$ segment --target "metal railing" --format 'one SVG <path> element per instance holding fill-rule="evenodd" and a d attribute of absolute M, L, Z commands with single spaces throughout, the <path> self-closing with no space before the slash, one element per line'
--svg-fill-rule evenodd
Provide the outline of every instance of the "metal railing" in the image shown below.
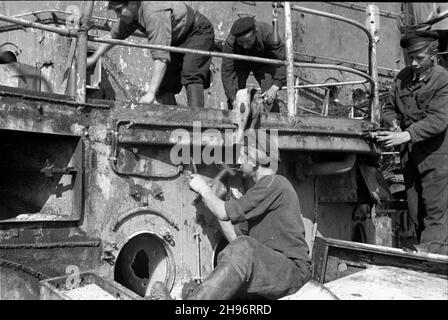
<path fill-rule="evenodd" d="M 16 17 L 10 17 L 0 14 L 0 21 L 4 21 L 20 25 L 26 27 L 38 29 L 59 34 L 63 36 L 72 37 L 77 37 L 78 63 L 77 73 L 76 100 L 80 103 L 85 103 L 86 99 L 85 95 L 87 46 L 87 41 L 157 50 L 163 50 L 171 52 L 184 53 L 190 53 L 221 58 L 227 58 L 268 64 L 281 65 L 286 65 L 287 71 L 287 85 L 286 87 L 288 99 L 288 112 L 290 116 L 295 116 L 296 112 L 296 107 L 295 100 L 297 97 L 297 89 L 301 88 L 326 87 L 340 85 L 348 85 L 370 83 L 373 100 L 371 106 L 371 122 L 379 123 L 378 96 L 378 79 L 376 67 L 376 59 L 375 42 L 371 31 L 361 24 L 353 20 L 332 14 L 302 7 L 294 5 L 292 7 L 288 1 L 279 6 L 284 7 L 285 21 L 285 42 L 287 54 L 287 60 L 280 60 L 234 54 L 182 48 L 161 45 L 145 44 L 137 44 L 122 40 L 103 38 L 88 35 L 88 27 L 92 12 L 94 1 L 84 1 L 83 6 L 80 27 L 79 29 L 65 29 L 46 25 L 21 19 Z M 334 19 L 348 23 L 357 27 L 364 31 L 369 40 L 369 75 L 356 69 L 338 65 L 295 62 L 294 58 L 291 14 L 291 10 L 305 12 Z M 303 68 L 325 69 L 338 70 L 354 74 L 366 80 L 361 81 L 350 81 L 346 82 L 304 85 L 299 85 L 294 78 L 294 67 Z"/>

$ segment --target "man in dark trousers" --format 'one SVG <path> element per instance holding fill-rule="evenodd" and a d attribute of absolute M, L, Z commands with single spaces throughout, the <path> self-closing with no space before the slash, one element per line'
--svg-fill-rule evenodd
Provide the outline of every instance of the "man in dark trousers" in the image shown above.
<path fill-rule="evenodd" d="M 222 81 L 226 96 L 228 100 L 228 105 L 231 110 L 236 96 L 236 92 L 240 89 L 246 88 L 246 81 L 251 71 L 258 82 L 263 93 L 263 97 L 267 103 L 272 105 L 279 89 L 286 85 L 286 67 L 283 65 L 275 65 L 258 63 L 224 58 L 222 61 L 221 71 Z M 227 53 L 245 55 L 282 60 L 286 60 L 285 48 L 284 44 L 274 33 L 273 27 L 267 23 L 255 21 L 253 17 L 244 17 L 235 21 L 232 27 L 223 47 L 223 52 Z"/>
<path fill-rule="evenodd" d="M 162 45 L 201 50 L 212 51 L 214 46 L 214 28 L 208 19 L 200 13 L 182 2 L 168 1 L 109 1 L 108 9 L 114 10 L 119 18 L 119 22 L 111 29 L 111 38 L 116 39 L 125 39 L 134 33 L 137 29 L 145 33 L 150 44 Z M 210 86 L 210 71 L 211 57 L 194 54 L 182 54 L 159 50 L 151 50 L 151 54 L 154 61 L 152 76 L 148 91 L 140 99 L 140 103 L 153 103 L 156 99 L 158 103 L 176 105 L 175 95 L 181 91 L 182 85 L 186 87 L 187 100 L 190 107 L 204 107 L 204 89 Z M 99 57 L 112 48 L 113 44 L 103 44 L 98 49 L 87 61 L 88 67 L 96 63 Z"/>
<path fill-rule="evenodd" d="M 290 182 L 284 177 L 275 173 L 272 161 L 278 161 L 277 153 L 265 139 L 266 135 L 260 134 L 255 152 L 249 151 L 248 161 L 242 165 L 243 176 L 252 178 L 255 183 L 241 198 L 224 201 L 217 197 L 201 175 L 193 175 L 189 186 L 201 195 L 205 204 L 217 219 L 237 223 L 248 221 L 248 234 L 236 237 L 219 253 L 217 265 L 208 277 L 186 299 L 191 300 L 224 300 L 231 299 L 237 295 L 251 294 L 270 299 L 277 299 L 296 292 L 311 278 L 309 250 L 305 240 L 305 233 L 298 196 Z M 154 299 L 170 299 L 168 289 L 160 282 L 156 282 L 148 294 Z"/>
<path fill-rule="evenodd" d="M 434 65 L 433 60 L 437 58 L 438 34 L 432 31 L 415 31 L 405 34 L 402 38 L 399 45 L 406 50 L 410 65 L 400 71 L 395 80 L 391 92 L 389 101 L 384 105 L 382 112 L 383 119 L 389 124 L 391 132 L 378 132 L 375 137 L 387 147 L 401 145 L 402 162 L 410 216 L 416 226 L 417 235 L 420 244 L 416 246 L 417 250 L 422 251 L 448 255 L 448 120 L 448 71 L 438 65 Z"/>

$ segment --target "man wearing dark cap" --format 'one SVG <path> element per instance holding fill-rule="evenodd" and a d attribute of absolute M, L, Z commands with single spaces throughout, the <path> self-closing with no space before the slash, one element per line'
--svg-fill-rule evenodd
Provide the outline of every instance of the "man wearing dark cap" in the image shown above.
<path fill-rule="evenodd" d="M 277 94 L 278 90 L 286 84 L 286 67 L 283 65 L 272 65 L 225 58 L 222 61 L 221 72 L 222 80 L 229 108 L 233 108 L 237 90 L 245 88 L 247 79 L 251 71 L 259 84 L 263 93 L 263 97 L 268 104 L 272 104 Z M 229 34 L 223 47 L 223 52 L 227 53 L 253 56 L 267 58 L 285 60 L 286 58 L 284 43 L 274 34 L 273 27 L 267 23 L 255 21 L 253 17 L 246 17 L 236 20 L 232 26 Z"/>
<path fill-rule="evenodd" d="M 252 130 L 247 135 L 247 151 L 242 163 L 243 176 L 254 180 L 255 184 L 241 198 L 224 201 L 216 196 L 201 175 L 193 175 L 189 186 L 201 195 L 204 202 L 214 216 L 221 221 L 230 221 L 234 224 L 248 221 L 248 235 L 235 235 L 226 247 L 219 253 L 217 265 L 208 277 L 185 299 L 192 300 L 228 300 L 237 297 L 263 297 L 269 299 L 277 299 L 294 293 L 310 279 L 311 273 L 309 250 L 305 240 L 305 233 L 298 196 L 292 185 L 285 177 L 278 175 L 272 162 L 278 162 L 278 150 L 274 140 L 263 132 Z M 147 293 L 154 299 L 170 299 L 168 289 L 160 282 L 156 282 Z"/>
<path fill-rule="evenodd" d="M 417 250 L 448 255 L 448 100 L 448 71 L 432 62 L 436 59 L 438 42 L 438 33 L 431 31 L 415 31 L 405 34 L 402 38 L 400 44 L 405 51 L 409 59 L 409 66 L 400 71 L 395 80 L 390 93 L 390 99 L 383 107 L 382 114 L 383 120 L 388 123 L 391 131 L 378 132 L 375 139 L 383 143 L 385 147 L 401 146 L 402 164 L 410 216 L 416 227 L 416 231 L 420 244 L 416 246 Z"/>
<path fill-rule="evenodd" d="M 149 44 L 153 44 L 211 51 L 214 46 L 214 28 L 207 18 L 184 3 L 172 1 L 109 1 L 108 9 L 114 10 L 119 18 L 119 22 L 111 29 L 111 36 L 115 39 L 125 39 L 134 33 L 138 29 L 147 35 Z M 211 57 L 202 55 L 173 53 L 160 50 L 151 50 L 151 54 L 154 61 L 152 76 L 148 91 L 140 99 L 140 103 L 153 103 L 156 99 L 158 103 L 176 105 L 175 95 L 181 91 L 182 85 L 186 87 L 188 105 L 194 107 L 204 107 L 204 89 L 210 85 L 210 69 Z M 112 44 L 103 44 L 98 49 L 87 61 L 88 66 L 94 65 L 100 56 L 112 48 Z"/>

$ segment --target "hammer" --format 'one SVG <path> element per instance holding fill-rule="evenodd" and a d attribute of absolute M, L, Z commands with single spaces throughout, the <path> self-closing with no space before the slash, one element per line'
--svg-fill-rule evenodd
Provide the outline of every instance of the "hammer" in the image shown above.
<path fill-rule="evenodd" d="M 223 169 L 221 169 L 219 173 L 215 176 L 209 185 L 211 186 L 212 191 L 216 194 L 219 184 L 218 182 L 228 173 L 232 176 L 235 176 L 235 171 L 227 165 L 223 163 Z M 202 197 L 203 196 L 199 195 L 193 200 L 193 204 L 196 205 L 202 200 Z"/>

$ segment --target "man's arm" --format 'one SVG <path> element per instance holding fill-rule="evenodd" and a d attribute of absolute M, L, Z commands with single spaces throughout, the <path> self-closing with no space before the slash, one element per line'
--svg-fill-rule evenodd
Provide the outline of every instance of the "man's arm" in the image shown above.
<path fill-rule="evenodd" d="M 110 50 L 114 45 L 114 44 L 103 43 L 98 48 L 91 56 L 87 58 L 87 68 L 91 67 L 96 64 L 99 58 Z"/>
<path fill-rule="evenodd" d="M 148 43 L 153 44 L 170 46 L 172 38 L 171 13 L 169 9 L 153 12 L 149 9 L 151 7 L 143 6 L 143 21 L 148 38 Z M 161 50 L 155 50 L 151 49 L 151 54 L 154 64 L 152 75 L 148 91 L 140 98 L 140 103 L 153 103 L 156 95 L 160 87 L 160 85 L 166 73 L 167 65 L 171 60 L 170 52 Z"/>
<path fill-rule="evenodd" d="M 207 208 L 211 211 L 216 218 L 223 221 L 229 221 L 229 219 L 226 213 L 225 208 L 224 201 L 219 198 L 211 189 L 206 183 L 199 191 Z"/>
<path fill-rule="evenodd" d="M 152 76 L 148 91 L 141 97 L 139 102 L 142 103 L 148 103 L 150 104 L 154 102 L 155 98 L 156 95 L 158 91 L 163 78 L 165 74 L 167 68 L 167 64 L 166 61 L 162 60 L 155 60 L 153 69 Z"/>
<path fill-rule="evenodd" d="M 235 60 L 233 59 L 223 58 L 221 66 L 221 77 L 223 86 L 226 96 L 230 103 L 234 102 L 236 97 L 236 93 L 238 88 L 237 83 L 237 76 L 235 68 Z M 234 44 L 235 38 L 231 35 L 229 35 L 224 44 L 223 49 L 223 53 L 229 53 L 234 54 Z"/>
<path fill-rule="evenodd" d="M 263 95 L 266 99 L 268 103 L 272 103 L 276 96 L 278 91 L 284 86 L 286 85 L 286 65 L 279 65 L 275 67 L 275 72 L 273 76 L 273 85 Z M 272 29 L 269 25 L 269 30 L 265 31 L 264 39 L 263 40 L 266 47 L 276 59 L 281 60 L 286 60 L 286 49 L 283 41 L 279 38 L 277 42 L 274 39 L 274 34 Z"/>

